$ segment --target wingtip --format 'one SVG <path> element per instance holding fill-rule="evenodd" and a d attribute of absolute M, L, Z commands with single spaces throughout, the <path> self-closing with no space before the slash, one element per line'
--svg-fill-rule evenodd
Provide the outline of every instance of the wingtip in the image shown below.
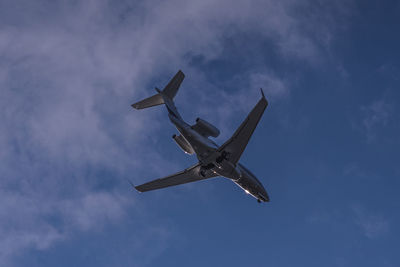
<path fill-rule="evenodd" d="M 184 79 L 185 75 L 181 69 L 179 69 L 177 73 L 177 74 L 182 75 L 182 76 Z"/>
<path fill-rule="evenodd" d="M 140 192 L 137 188 L 132 182 L 132 180 L 131 182 L 128 178 L 127 180 L 128 182 L 131 186 L 133 188 L 137 191 Z"/>
<path fill-rule="evenodd" d="M 261 94 L 263 99 L 264 98 L 265 100 L 265 96 L 262 88 L 260 88 Z"/>
<path fill-rule="evenodd" d="M 262 88 L 260 88 L 261 93 L 262 97 L 261 99 L 265 101 L 266 103 L 266 105 L 268 105 L 268 101 L 265 96 Z"/>

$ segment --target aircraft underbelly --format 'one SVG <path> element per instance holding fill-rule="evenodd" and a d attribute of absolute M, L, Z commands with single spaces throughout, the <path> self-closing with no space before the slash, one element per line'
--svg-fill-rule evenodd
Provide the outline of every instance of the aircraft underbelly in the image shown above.
<path fill-rule="evenodd" d="M 240 170 L 237 169 L 235 165 L 228 161 L 224 160 L 221 162 L 215 162 L 214 164 L 216 165 L 215 170 L 219 175 L 229 178 L 235 181 L 241 178 L 241 175 Z"/>

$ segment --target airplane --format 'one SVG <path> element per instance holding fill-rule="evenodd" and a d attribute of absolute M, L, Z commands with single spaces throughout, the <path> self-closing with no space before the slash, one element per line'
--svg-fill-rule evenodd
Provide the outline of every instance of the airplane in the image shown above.
<path fill-rule="evenodd" d="M 140 101 L 131 105 L 134 108 L 138 110 L 160 105 L 165 104 L 170 121 L 174 124 L 178 131 L 179 135 L 174 134 L 172 137 L 180 148 L 187 154 L 191 155 L 196 154 L 198 163 L 184 170 L 166 177 L 151 181 L 138 186 L 131 185 L 138 191 L 143 192 L 193 182 L 220 176 L 228 178 L 240 187 L 248 194 L 256 198 L 259 203 L 264 202 L 269 202 L 270 199 L 264 187 L 251 171 L 246 168 L 239 160 L 268 104 L 263 92 L 261 88 L 261 98 L 246 118 L 232 136 L 223 145 L 219 146 L 212 140 L 208 137 L 215 137 L 219 136 L 220 132 L 214 125 L 200 118 L 196 118 L 196 123 L 192 125 L 186 123 L 178 112 L 173 100 L 185 76 L 180 69 L 163 90 L 156 88 L 157 94 Z"/>

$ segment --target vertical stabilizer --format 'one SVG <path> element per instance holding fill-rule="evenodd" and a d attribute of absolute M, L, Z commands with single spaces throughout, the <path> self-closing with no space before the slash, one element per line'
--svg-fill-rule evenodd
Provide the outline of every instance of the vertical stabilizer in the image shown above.
<path fill-rule="evenodd" d="M 180 69 L 176 74 L 171 80 L 165 87 L 162 92 L 163 94 L 172 100 L 175 96 L 185 76 L 183 72 Z"/>
<path fill-rule="evenodd" d="M 169 109 L 176 115 L 178 114 L 175 107 L 173 103 L 173 99 L 175 96 L 185 76 L 183 72 L 180 69 L 176 74 L 165 87 L 162 91 L 157 88 L 155 89 L 158 93 L 152 96 L 131 105 L 134 109 L 142 109 L 163 104 L 166 104 Z"/>

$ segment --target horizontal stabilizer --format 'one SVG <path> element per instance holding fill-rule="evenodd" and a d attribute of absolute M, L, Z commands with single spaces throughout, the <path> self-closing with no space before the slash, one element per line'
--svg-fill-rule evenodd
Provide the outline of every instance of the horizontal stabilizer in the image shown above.
<path fill-rule="evenodd" d="M 152 96 L 140 101 L 136 103 L 132 104 L 132 107 L 136 109 L 142 109 L 150 107 L 159 105 L 164 104 L 164 101 L 162 95 L 158 93 Z"/>

